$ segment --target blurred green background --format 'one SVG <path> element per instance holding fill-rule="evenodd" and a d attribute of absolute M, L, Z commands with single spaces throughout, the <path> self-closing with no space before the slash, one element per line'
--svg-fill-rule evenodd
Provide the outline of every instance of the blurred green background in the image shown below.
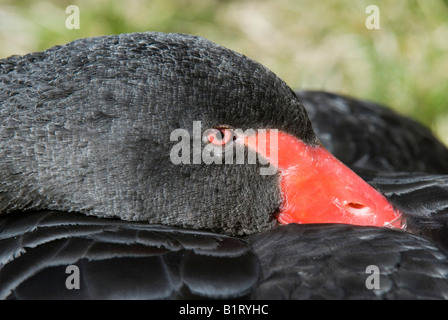
<path fill-rule="evenodd" d="M 138 0 L 119 1 L 115 0 L 54 0 L 50 1 L 22 0 L 0 0 L 0 59 L 11 55 L 43 50 L 57 44 L 62 44 L 78 38 L 117 33 L 147 31 L 178 32 L 199 35 L 251 57 L 271 69 L 293 88 L 320 89 L 341 93 L 382 103 L 423 123 L 448 145 L 448 0 L 396 0 L 392 1 L 356 0 L 321 1 L 305 0 L 250 1 L 226 0 L 152 0 L 148 1 Z M 80 29 L 67 29 L 65 23 L 69 14 L 64 11 L 68 5 L 77 5 L 80 11 Z M 380 11 L 380 29 L 369 30 L 365 24 L 369 14 L 365 9 L 370 5 L 377 5 Z"/>

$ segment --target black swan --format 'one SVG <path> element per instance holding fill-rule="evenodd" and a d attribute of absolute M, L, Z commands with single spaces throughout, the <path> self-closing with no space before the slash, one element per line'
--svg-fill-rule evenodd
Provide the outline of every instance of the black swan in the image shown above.
<path fill-rule="evenodd" d="M 179 34 L 135 33 L 82 39 L 37 53 L 0 60 L 0 175 L 0 297 L 4 299 L 186 299 L 190 298 L 259 299 L 448 299 L 448 268 L 446 215 L 448 211 L 448 151 L 430 132 L 414 122 L 378 105 L 328 93 L 293 90 L 266 68 L 244 56 L 199 37 Z M 68 266 L 75 266 L 79 272 L 79 288 L 67 288 Z M 377 268 L 379 286 L 368 287 L 371 267 Z M 351 170 L 333 157 L 321 144 L 350 166 Z M 251 155 L 258 160 L 249 164 Z"/>

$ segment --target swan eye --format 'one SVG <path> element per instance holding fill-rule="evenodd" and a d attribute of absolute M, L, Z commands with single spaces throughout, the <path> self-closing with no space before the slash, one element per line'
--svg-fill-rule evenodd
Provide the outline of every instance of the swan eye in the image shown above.
<path fill-rule="evenodd" d="M 233 130 L 229 128 L 222 127 L 218 127 L 218 128 L 211 129 L 206 132 L 206 138 L 207 142 L 220 146 L 225 145 L 230 142 L 234 140 L 234 137 Z"/>

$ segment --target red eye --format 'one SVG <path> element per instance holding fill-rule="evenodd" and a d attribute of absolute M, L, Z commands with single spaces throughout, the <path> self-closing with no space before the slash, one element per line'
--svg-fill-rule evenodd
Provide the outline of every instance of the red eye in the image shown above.
<path fill-rule="evenodd" d="M 216 129 L 211 129 L 206 133 L 207 141 L 213 144 L 218 145 L 224 145 L 233 140 L 233 132 L 231 129 L 225 128 L 214 128 Z"/>

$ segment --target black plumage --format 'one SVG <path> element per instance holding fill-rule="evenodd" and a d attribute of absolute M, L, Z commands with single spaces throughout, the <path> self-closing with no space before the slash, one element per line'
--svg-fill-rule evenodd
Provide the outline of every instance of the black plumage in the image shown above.
<path fill-rule="evenodd" d="M 448 187 L 446 177 L 429 173 L 445 173 L 446 165 L 430 156 L 430 149 L 443 158 L 448 152 L 430 133 L 413 122 L 375 105 L 326 93 L 298 92 L 299 100 L 287 85 L 267 69 L 252 60 L 198 37 L 172 34 L 140 33 L 83 39 L 39 53 L 5 59 L 0 61 L 0 144 L 0 170 L 3 179 L 0 183 L 0 297 L 10 299 L 84 299 L 127 298 L 133 299 L 212 298 L 296 299 L 301 298 L 354 298 L 377 299 L 412 298 L 445 299 L 448 295 L 445 215 Z M 305 107 L 322 142 L 380 190 L 407 215 L 411 233 L 381 228 L 338 225 L 293 225 L 277 227 L 272 215 L 278 207 L 280 199 L 276 176 L 260 176 L 257 166 L 239 166 L 173 165 L 169 160 L 170 132 L 178 128 L 192 129 L 192 121 L 201 120 L 204 129 L 224 124 L 239 128 L 277 128 L 294 135 L 312 145 L 317 144 Z M 66 266 L 76 264 L 82 273 L 81 290 L 66 290 Z M 365 268 L 372 263 L 381 269 L 381 290 L 367 290 Z M 386 171 L 421 171 L 427 174 L 395 173 L 379 174 L 371 169 Z"/>
<path fill-rule="evenodd" d="M 386 107 L 376 103 L 357 99 L 332 93 L 319 91 L 296 91 L 297 96 L 307 111 L 315 132 L 322 144 L 339 159 L 355 170 L 370 170 L 378 172 L 420 172 L 436 174 L 448 174 L 448 149 L 426 128 L 414 120 L 401 115 Z"/>
<path fill-rule="evenodd" d="M 401 231 L 335 224 L 319 225 L 288 225 L 242 238 L 234 238 L 214 233 L 85 216 L 58 212 L 23 213 L 1 219 L 1 244 L 0 297 L 10 299 L 195 299 L 199 298 L 244 299 L 448 299 L 448 255 L 427 239 Z M 65 285 L 68 275 L 65 268 L 70 265 L 76 265 L 81 275 L 80 289 L 68 290 Z M 370 265 L 376 265 L 380 271 L 380 289 L 366 289 L 366 281 L 369 275 L 365 269 Z"/>

